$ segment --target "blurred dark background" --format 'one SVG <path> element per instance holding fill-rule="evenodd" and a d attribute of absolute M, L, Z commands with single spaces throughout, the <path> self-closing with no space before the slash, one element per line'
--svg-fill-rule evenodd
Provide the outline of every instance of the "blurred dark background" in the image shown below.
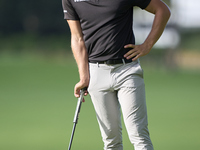
<path fill-rule="evenodd" d="M 66 29 L 66 25 L 63 19 L 63 14 L 61 0 L 47 0 L 49 1 L 43 0 L 8 0 L 10 1 L 5 0 L 1 0 L 0 3 L 0 33 L 3 35 L 20 33 L 24 32 L 29 33 L 40 34 L 44 35 L 51 34 L 58 34 L 69 31 L 67 27 Z"/>

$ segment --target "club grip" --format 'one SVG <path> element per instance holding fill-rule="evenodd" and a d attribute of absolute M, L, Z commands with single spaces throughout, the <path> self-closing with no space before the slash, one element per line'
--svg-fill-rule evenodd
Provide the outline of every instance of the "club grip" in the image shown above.
<path fill-rule="evenodd" d="M 80 97 L 78 98 L 77 105 L 74 117 L 73 123 L 77 123 L 78 121 L 79 114 L 80 112 L 81 106 L 83 99 L 85 91 L 87 88 L 84 88 L 80 90 Z"/>

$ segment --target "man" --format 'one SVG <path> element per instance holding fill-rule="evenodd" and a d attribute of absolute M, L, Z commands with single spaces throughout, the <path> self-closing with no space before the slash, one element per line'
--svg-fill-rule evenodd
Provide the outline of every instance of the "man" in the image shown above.
<path fill-rule="evenodd" d="M 101 132 L 105 150 L 122 150 L 123 148 L 122 142 L 121 115 L 120 109 L 121 107 L 124 120 L 131 143 L 134 145 L 135 150 L 153 150 L 152 142 L 151 142 L 148 129 L 144 82 L 143 77 L 143 71 L 140 66 L 139 62 L 139 58 L 148 54 L 153 46 L 161 35 L 170 16 L 169 8 L 160 0 L 62 0 L 64 12 L 64 17 L 68 22 L 71 32 L 71 45 L 73 53 L 79 69 L 80 81 L 75 85 L 74 92 L 75 97 L 80 97 L 80 89 L 88 86 L 88 90 L 84 95 L 90 94 L 96 113 L 97 118 Z M 140 45 L 135 45 L 135 38 L 132 30 L 133 12 L 133 6 L 137 6 L 155 15 L 151 31 L 145 41 Z"/>

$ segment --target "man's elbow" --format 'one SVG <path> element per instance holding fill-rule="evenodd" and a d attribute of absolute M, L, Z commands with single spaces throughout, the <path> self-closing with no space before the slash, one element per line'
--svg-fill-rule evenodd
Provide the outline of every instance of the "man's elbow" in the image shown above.
<path fill-rule="evenodd" d="M 167 6 L 166 7 L 164 10 L 164 15 L 168 20 L 170 18 L 171 14 L 170 8 Z"/>
<path fill-rule="evenodd" d="M 171 12 L 169 7 L 163 2 L 159 0 L 152 0 L 150 4 L 146 9 L 147 11 L 151 13 L 162 17 L 163 18 L 169 19 L 171 15 Z"/>
<path fill-rule="evenodd" d="M 168 7 L 169 6 L 164 3 L 164 2 L 160 2 L 162 3 L 160 9 L 159 8 L 160 12 L 162 12 L 163 17 L 167 19 L 168 20 L 170 18 L 171 14 L 170 8 Z"/>
<path fill-rule="evenodd" d="M 155 12 L 155 15 L 158 16 L 164 20 L 162 21 L 166 20 L 164 21 L 168 21 L 171 15 L 171 12 L 168 6 L 167 5 L 163 5 L 163 6 L 158 8 Z"/>

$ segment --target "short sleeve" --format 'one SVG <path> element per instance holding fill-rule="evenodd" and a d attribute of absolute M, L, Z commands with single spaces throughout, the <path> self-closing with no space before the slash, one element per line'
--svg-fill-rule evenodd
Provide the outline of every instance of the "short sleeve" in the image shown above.
<path fill-rule="evenodd" d="M 152 0 L 135 0 L 135 6 L 137 6 L 141 8 L 141 9 L 145 9 L 149 4 L 151 1 Z"/>
<path fill-rule="evenodd" d="M 72 5 L 70 0 L 62 0 L 63 14 L 64 12 L 64 19 L 71 20 L 79 20 L 79 18 L 73 6 Z"/>

